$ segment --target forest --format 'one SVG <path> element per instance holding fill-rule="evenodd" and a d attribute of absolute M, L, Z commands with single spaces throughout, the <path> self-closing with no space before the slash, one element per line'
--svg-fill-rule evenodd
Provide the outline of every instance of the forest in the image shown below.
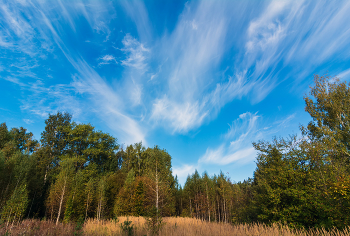
<path fill-rule="evenodd" d="M 157 220 L 168 216 L 188 217 L 210 222 L 223 222 L 232 224 L 253 223 L 261 223 L 269 225 L 281 223 L 295 229 L 306 228 L 345 229 L 350 223 L 350 85 L 336 78 L 315 75 L 314 84 L 305 96 L 305 110 L 311 117 L 309 124 L 299 126 L 302 134 L 298 136 L 292 134 L 288 137 L 269 140 L 262 140 L 253 144 L 258 153 L 254 175 L 242 182 L 235 182 L 223 173 L 211 176 L 207 172 L 189 175 L 183 187 L 179 184 L 177 178 L 172 172 L 172 158 L 170 153 L 158 146 L 145 148 L 141 142 L 124 147 L 118 144 L 117 138 L 96 129 L 90 124 L 76 124 L 69 113 L 50 114 L 45 123 L 45 129 L 41 134 L 40 140 L 34 140 L 32 133 L 23 128 L 8 128 L 5 122 L 0 125 L 0 209 L 1 225 L 9 226 L 26 219 L 50 220 L 56 224 L 74 222 L 84 222 L 90 219 L 99 221 L 126 216 L 156 217 Z"/>

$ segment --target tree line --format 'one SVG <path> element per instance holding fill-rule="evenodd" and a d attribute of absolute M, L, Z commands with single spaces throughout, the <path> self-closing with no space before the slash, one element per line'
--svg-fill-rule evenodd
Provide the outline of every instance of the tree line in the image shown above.
<path fill-rule="evenodd" d="M 22 127 L 9 129 L 4 122 L 0 126 L 0 211 L 1 223 L 9 225 L 26 218 L 48 219 L 57 222 L 83 221 L 89 218 L 102 219 L 111 219 L 122 215 L 147 216 L 151 215 L 192 217 L 208 221 L 232 223 L 251 223 L 260 222 L 268 224 L 279 222 L 298 228 L 308 227 L 342 228 L 350 224 L 350 167 L 349 163 L 350 139 L 350 85 L 335 78 L 315 75 L 315 84 L 304 98 L 306 104 L 305 109 L 313 119 L 305 126 L 301 126 L 302 137 L 293 135 L 287 138 L 276 138 L 271 141 L 260 141 L 253 144 L 258 153 L 254 177 L 238 183 L 231 181 L 222 171 L 219 175 L 210 176 L 205 172 L 201 175 L 197 171 L 188 177 L 184 186 L 180 186 L 176 176 L 172 174 L 171 156 L 167 151 L 156 146 L 146 148 L 139 142 L 124 148 L 119 145 L 116 138 L 97 130 L 90 124 L 76 124 L 69 113 L 50 114 L 45 123 L 45 128 L 39 141 L 33 139 L 33 134 Z"/>

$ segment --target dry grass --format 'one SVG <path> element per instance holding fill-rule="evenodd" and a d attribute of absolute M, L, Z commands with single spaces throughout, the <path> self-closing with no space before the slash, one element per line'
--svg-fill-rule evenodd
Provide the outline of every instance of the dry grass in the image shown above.
<path fill-rule="evenodd" d="M 339 236 L 341 235 L 350 236 L 350 228 L 348 228 L 342 232 L 335 230 L 328 232 L 324 230 L 304 231 L 295 231 L 285 226 L 281 227 L 280 225 L 267 226 L 260 224 L 249 225 L 245 224 L 238 225 L 234 225 L 219 223 L 212 223 L 190 218 L 178 218 L 172 217 L 170 218 L 163 218 L 165 224 L 160 233 L 160 235 L 172 236 L 183 236 L 188 235 L 192 236 L 196 235 L 207 236 L 219 235 L 256 236 L 272 236 L 276 235 L 297 236 L 317 236 L 321 235 L 326 236 Z M 82 231 L 77 231 L 74 224 L 59 224 L 57 227 L 54 222 L 49 221 L 31 220 L 25 220 L 19 224 L 7 229 L 0 227 L 0 235 L 5 235 L 7 231 L 9 235 L 76 235 L 77 233 L 81 235 L 92 235 L 96 236 L 103 235 L 123 235 L 123 232 L 121 231 L 120 224 L 127 220 L 131 221 L 135 230 L 133 235 L 138 236 L 150 235 L 147 229 L 144 218 L 140 217 L 119 217 L 119 222 L 112 221 L 104 221 L 88 220 L 84 225 Z"/>
<path fill-rule="evenodd" d="M 216 235 L 225 236 L 230 236 L 234 235 L 241 236 L 278 236 L 282 235 L 289 236 L 317 236 L 321 235 L 326 236 L 342 236 L 340 235 L 350 236 L 350 228 L 349 228 L 342 232 L 335 230 L 328 232 L 324 230 L 302 231 L 303 230 L 295 231 L 285 226 L 282 227 L 278 225 L 266 226 L 261 224 L 247 225 L 249 224 L 234 225 L 219 223 L 211 223 L 191 218 L 179 218 L 172 217 L 168 218 L 163 218 L 165 225 L 161 230 L 160 235 L 173 236 L 195 236 L 193 235 L 210 236 Z M 123 235 L 120 226 L 120 224 L 126 220 L 130 220 L 136 229 L 133 234 L 136 236 L 150 235 L 145 224 L 145 220 L 141 217 L 119 217 L 119 222 L 117 223 L 110 221 L 105 221 L 99 222 L 92 220 L 87 221 L 84 226 L 84 234 L 97 236 L 102 235 Z"/>
<path fill-rule="evenodd" d="M 49 221 L 45 221 L 35 220 L 29 219 L 31 220 L 25 220 L 20 223 L 16 224 L 12 226 L 5 227 L 4 225 L 0 226 L 0 235 L 21 235 L 30 236 L 43 235 L 58 236 L 62 235 L 63 236 L 67 236 L 74 235 L 75 229 L 75 225 L 71 224 L 66 224 L 60 223 L 56 226 L 55 222 Z"/>

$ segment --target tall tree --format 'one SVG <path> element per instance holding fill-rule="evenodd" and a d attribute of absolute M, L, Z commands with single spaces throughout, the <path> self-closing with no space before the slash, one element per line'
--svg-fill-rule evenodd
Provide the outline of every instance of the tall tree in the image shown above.
<path fill-rule="evenodd" d="M 305 110 L 309 113 L 312 119 L 306 127 L 302 127 L 303 133 L 313 140 L 318 140 L 323 142 L 331 147 L 335 148 L 339 153 L 339 157 L 341 156 L 349 161 L 350 153 L 350 83 L 341 82 L 336 78 L 331 78 L 328 76 L 321 76 L 315 75 L 314 80 L 315 86 L 311 88 L 310 95 L 304 97 L 306 104 Z"/>
<path fill-rule="evenodd" d="M 172 189 L 173 190 L 175 186 L 175 182 L 174 178 L 172 174 L 171 165 L 171 157 L 165 150 L 161 150 L 157 145 L 153 148 L 149 148 L 144 152 L 145 158 L 145 176 L 152 180 L 148 184 L 148 188 L 150 188 L 153 193 L 147 197 L 153 202 L 157 210 L 158 211 L 165 215 L 170 215 L 174 214 L 175 208 L 175 203 Z"/>
<path fill-rule="evenodd" d="M 48 199 L 47 206 L 50 210 L 51 218 L 57 213 L 56 221 L 56 225 L 58 224 L 60 219 L 64 213 L 66 203 L 71 189 L 74 176 L 74 172 L 76 160 L 67 156 L 60 162 L 59 173 L 56 180 L 54 184 L 52 184 L 50 190 Z"/>
<path fill-rule="evenodd" d="M 71 128 L 71 116 L 68 112 L 63 114 L 59 112 L 57 114 L 53 115 L 50 114 L 48 119 L 44 121 L 46 125 L 44 130 L 41 135 L 41 140 L 42 148 L 44 153 L 43 157 L 46 164 L 46 167 L 44 180 L 45 184 L 46 182 L 50 168 L 57 168 L 60 160 L 60 156 L 67 154 L 68 146 L 68 139 Z"/>

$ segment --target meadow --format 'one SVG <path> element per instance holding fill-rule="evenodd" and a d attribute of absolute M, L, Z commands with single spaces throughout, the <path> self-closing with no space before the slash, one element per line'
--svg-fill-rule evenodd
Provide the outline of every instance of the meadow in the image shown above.
<path fill-rule="evenodd" d="M 165 217 L 163 220 L 164 224 L 158 235 L 175 236 L 187 236 L 196 235 L 207 236 L 218 235 L 227 236 L 231 235 L 246 236 L 278 236 L 282 235 L 291 236 L 317 236 L 321 235 L 326 236 L 333 236 L 350 235 L 350 226 L 342 231 L 335 229 L 327 231 L 323 229 L 305 230 L 294 230 L 286 226 L 275 224 L 268 226 L 261 224 L 245 224 L 233 225 L 226 223 L 211 223 L 192 218 L 172 217 Z M 62 235 L 66 236 L 71 235 L 91 235 L 95 236 L 110 235 L 128 235 L 128 233 L 122 230 L 121 225 L 126 221 L 132 221 L 129 227 L 133 229 L 131 235 L 140 236 L 151 235 L 147 227 L 144 217 L 120 217 L 116 220 L 102 220 L 98 221 L 92 219 L 88 220 L 82 225 L 70 223 L 60 223 L 56 226 L 55 222 L 35 220 L 28 219 L 12 226 L 5 227 L 5 225 L 1 225 L 0 231 L 0 235 L 51 235 Z"/>

